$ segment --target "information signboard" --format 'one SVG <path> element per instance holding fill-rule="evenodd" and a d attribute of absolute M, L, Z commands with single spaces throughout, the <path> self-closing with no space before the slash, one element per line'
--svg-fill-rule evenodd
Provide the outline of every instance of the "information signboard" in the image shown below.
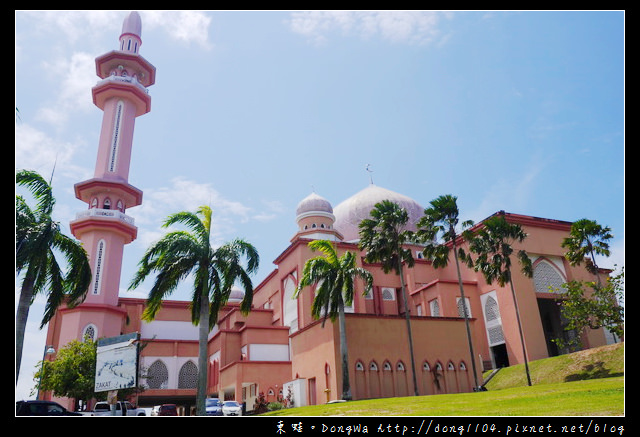
<path fill-rule="evenodd" d="M 98 340 L 97 348 L 96 369 L 94 392 L 98 392 L 109 391 L 137 387 L 138 363 L 139 349 L 138 347 L 139 333 L 132 333 L 114 337 L 106 338 Z"/>

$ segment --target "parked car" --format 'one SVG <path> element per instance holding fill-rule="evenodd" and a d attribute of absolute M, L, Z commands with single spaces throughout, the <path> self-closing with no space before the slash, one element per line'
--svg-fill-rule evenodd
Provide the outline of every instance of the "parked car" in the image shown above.
<path fill-rule="evenodd" d="M 143 409 L 135 408 L 130 402 L 126 401 L 117 401 L 116 406 L 115 416 L 122 416 L 123 407 L 126 411 L 126 416 L 146 416 L 146 411 Z M 111 410 L 111 405 L 106 402 L 102 401 L 96 403 L 94 407 L 93 412 L 89 415 L 96 416 L 106 416 L 113 415 L 113 412 Z"/>
<path fill-rule="evenodd" d="M 178 416 L 177 408 L 176 404 L 164 404 L 159 407 L 159 409 L 157 415 L 160 416 Z"/>
<path fill-rule="evenodd" d="M 239 403 L 235 401 L 225 401 L 222 406 L 222 411 L 224 416 L 241 416 L 242 414 L 242 405 Z"/>
<path fill-rule="evenodd" d="M 82 413 L 73 412 L 69 411 L 57 403 L 52 401 L 38 400 L 30 400 L 26 401 L 16 401 L 16 416 L 82 416 Z"/>
<path fill-rule="evenodd" d="M 208 398 L 205 400 L 206 414 L 208 416 L 223 416 L 222 409 L 222 404 L 218 398 Z"/>

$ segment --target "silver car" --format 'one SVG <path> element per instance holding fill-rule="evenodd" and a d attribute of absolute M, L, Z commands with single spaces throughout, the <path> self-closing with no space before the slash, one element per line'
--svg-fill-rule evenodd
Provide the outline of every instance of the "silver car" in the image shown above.
<path fill-rule="evenodd" d="M 205 403 L 206 409 L 206 415 L 209 416 L 221 416 L 222 414 L 222 408 L 221 410 L 222 405 L 218 398 L 207 398 Z"/>
<path fill-rule="evenodd" d="M 224 416 L 241 416 L 242 414 L 242 405 L 235 401 L 225 401 L 222 406 L 222 412 Z"/>

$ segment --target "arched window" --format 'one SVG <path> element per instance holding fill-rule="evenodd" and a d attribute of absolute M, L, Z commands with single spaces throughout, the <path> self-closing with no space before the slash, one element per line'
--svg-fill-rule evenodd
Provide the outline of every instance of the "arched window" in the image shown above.
<path fill-rule="evenodd" d="M 431 316 L 435 317 L 439 317 L 440 315 L 440 311 L 439 304 L 437 299 L 432 299 L 434 300 L 429 301 Z"/>
<path fill-rule="evenodd" d="M 496 300 L 492 297 L 488 297 L 485 304 L 485 313 L 487 322 L 494 321 L 500 318 L 499 313 L 498 306 Z"/>
<path fill-rule="evenodd" d="M 395 294 L 396 290 L 393 288 L 384 287 L 381 289 L 382 295 L 382 299 L 385 301 L 395 301 Z"/>
<path fill-rule="evenodd" d="M 106 198 L 104 201 L 103 205 L 103 209 L 111 209 L 111 202 L 109 198 Z"/>
<path fill-rule="evenodd" d="M 396 366 L 396 370 L 399 371 L 405 371 L 405 367 L 403 362 L 398 362 Z"/>
<path fill-rule="evenodd" d="M 146 379 L 148 388 L 151 389 L 166 389 L 168 384 L 168 371 L 166 365 L 162 361 L 158 359 L 150 366 L 148 370 Z"/>
<path fill-rule="evenodd" d="M 197 387 L 197 382 L 198 370 L 196 365 L 191 361 L 187 361 L 181 368 L 179 373 L 178 388 L 181 389 L 191 389 Z"/>
<path fill-rule="evenodd" d="M 466 307 L 466 313 L 467 317 L 472 317 L 470 307 L 469 298 L 465 297 L 464 302 L 462 298 L 458 298 L 457 300 L 458 312 L 459 317 L 463 317 L 463 319 L 465 315 L 464 312 Z"/>
<path fill-rule="evenodd" d="M 502 328 L 500 313 L 498 303 L 494 297 L 495 291 L 483 296 L 484 302 L 484 313 L 486 329 L 489 342 L 489 346 L 494 346 L 505 343 L 505 340 Z"/>
<path fill-rule="evenodd" d="M 378 369 L 377 362 L 376 364 L 373 360 L 369 365 L 369 370 L 372 371 L 378 371 Z"/>
<path fill-rule="evenodd" d="M 98 204 L 98 199 L 94 197 L 92 200 L 90 207 L 91 208 L 97 208 Z"/>
<path fill-rule="evenodd" d="M 97 338 L 97 327 L 93 324 L 89 324 L 83 329 L 81 337 L 81 341 L 95 341 Z"/>
<path fill-rule="evenodd" d="M 422 367 L 423 371 L 430 371 L 431 369 L 429 363 L 425 361 L 426 362 L 424 362 Z"/>
<path fill-rule="evenodd" d="M 387 361 L 386 360 L 383 364 L 383 370 L 387 371 L 391 371 L 392 369 L 392 368 L 391 364 Z"/>
<path fill-rule="evenodd" d="M 356 371 L 364 371 L 364 366 L 362 362 L 358 361 L 355 367 Z"/>
<path fill-rule="evenodd" d="M 533 265 L 533 279 L 535 290 L 536 292 L 547 293 L 552 293 L 561 291 L 561 286 L 566 282 L 560 272 L 552 263 L 545 259 L 543 259 Z"/>
<path fill-rule="evenodd" d="M 289 275 L 285 280 L 283 284 L 284 291 L 283 296 L 283 307 L 284 311 L 283 320 L 283 324 L 290 327 L 290 332 L 292 333 L 298 331 L 298 300 L 293 297 L 295 292 L 296 284 L 292 275 Z"/>

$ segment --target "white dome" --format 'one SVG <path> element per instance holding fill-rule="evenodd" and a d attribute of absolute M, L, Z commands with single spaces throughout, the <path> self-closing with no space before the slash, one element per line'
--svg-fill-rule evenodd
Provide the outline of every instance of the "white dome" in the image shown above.
<path fill-rule="evenodd" d="M 241 302 L 244 298 L 244 291 L 239 288 L 234 286 L 231 291 L 230 295 L 229 296 L 228 302 Z"/>
<path fill-rule="evenodd" d="M 299 203 L 296 210 L 296 215 L 299 216 L 314 212 L 328 213 L 329 214 L 333 213 L 333 209 L 329 201 L 313 192 Z"/>
<path fill-rule="evenodd" d="M 312 215 L 321 215 L 333 217 L 333 208 L 327 199 L 314 193 L 308 194 L 308 196 L 301 200 L 296 209 L 296 216 L 298 219 Z"/>
<path fill-rule="evenodd" d="M 407 210 L 409 217 L 407 229 L 415 231 L 417 222 L 422 216 L 424 212 L 424 208 L 414 200 L 406 196 L 372 184 L 344 201 L 335 207 L 334 214 L 336 218 L 334 226 L 343 236 L 345 241 L 352 241 L 360 239 L 359 232 L 359 225 L 362 220 L 366 218 L 370 218 L 370 213 L 376 204 L 384 200 L 389 200 L 400 205 L 402 207 Z"/>

